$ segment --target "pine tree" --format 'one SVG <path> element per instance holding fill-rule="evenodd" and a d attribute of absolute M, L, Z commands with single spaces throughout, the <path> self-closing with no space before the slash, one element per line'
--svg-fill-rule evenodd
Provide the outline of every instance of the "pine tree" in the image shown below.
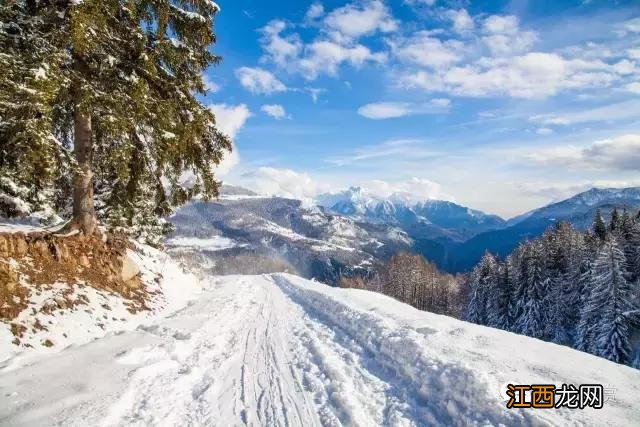
<path fill-rule="evenodd" d="M 508 260 L 503 263 L 496 265 L 496 272 L 495 285 L 491 293 L 488 302 L 488 326 L 508 330 L 511 325 L 511 314 L 510 309 L 511 305 L 513 281 L 513 275 L 511 271 L 511 264 Z"/>
<path fill-rule="evenodd" d="M 627 262 L 628 275 L 628 280 L 632 283 L 640 282 L 640 221 L 639 221 L 632 224 L 629 232 L 624 242 L 624 251 Z"/>
<path fill-rule="evenodd" d="M 602 217 L 602 215 L 600 209 L 597 209 L 596 211 L 593 229 L 596 236 L 600 238 L 601 241 L 604 241 L 607 235 L 607 228 Z"/>
<path fill-rule="evenodd" d="M 618 231 L 620 224 L 620 216 L 617 208 L 615 206 L 611 213 L 611 217 L 610 221 L 609 230 L 614 233 Z"/>
<path fill-rule="evenodd" d="M 471 322 L 483 325 L 487 325 L 489 320 L 489 310 L 488 301 L 493 297 L 497 276 L 497 267 L 495 258 L 488 251 L 483 257 L 472 273 L 470 286 L 471 290 L 471 294 L 467 314 L 467 320 Z"/>
<path fill-rule="evenodd" d="M 509 330 L 516 332 L 517 321 L 522 314 L 524 302 L 526 301 L 527 283 L 527 275 L 530 250 L 530 243 L 525 243 L 518 246 L 514 252 L 507 259 L 511 266 L 512 282 L 512 292 L 509 311 L 510 322 L 510 326 Z"/>
<path fill-rule="evenodd" d="M 626 312 L 633 310 L 630 299 L 632 290 L 626 279 L 625 257 L 616 240 L 612 236 L 605 244 L 599 253 L 595 263 L 592 283 L 593 291 L 588 303 L 590 311 L 599 311 L 600 322 L 596 334 L 596 342 L 598 354 L 603 357 L 618 363 L 628 363 L 631 351 L 629 340 L 629 321 Z"/>
<path fill-rule="evenodd" d="M 217 196 L 219 183 L 214 179 L 213 168 L 231 146 L 229 140 L 216 128 L 214 114 L 196 98 L 205 91 L 201 73 L 221 60 L 209 50 L 215 39 L 213 20 L 219 8 L 209 0 L 170 1 L 164 0 L 125 2 L 118 0 L 86 0 L 82 2 L 43 2 L 35 0 L 18 0 L 0 5 L 1 22 L 13 22 L 0 30 L 0 41 L 8 54 L 7 70 L 0 79 L 0 115 L 3 119 L 0 129 L 2 152 L 12 153 L 0 166 L 0 175 L 19 175 L 24 185 L 42 189 L 64 181 L 65 166 L 72 166 L 73 178 L 69 180 L 73 188 L 72 220 L 66 228 L 91 233 L 97 225 L 93 190 L 102 185 L 109 211 L 120 210 L 130 223 L 136 219 L 138 201 L 143 196 L 159 203 L 150 210 L 157 215 L 197 194 L 208 198 Z M 180 180 L 185 170 L 193 174 L 196 183 L 187 187 Z"/>
<path fill-rule="evenodd" d="M 522 307 L 522 311 L 516 322 L 515 330 L 519 333 L 533 337 L 540 338 L 545 334 L 544 321 L 545 323 L 543 301 L 544 293 L 548 286 L 548 280 L 545 276 L 545 263 L 541 242 L 533 242 L 526 266 L 526 292 L 523 296 L 523 300 L 518 304 Z"/>
<path fill-rule="evenodd" d="M 579 350 L 591 353 L 596 353 L 596 333 L 600 318 L 600 314 L 598 308 L 590 304 L 594 290 L 593 285 L 594 266 L 590 259 L 585 259 L 581 267 L 581 272 L 579 288 L 581 289 L 582 295 L 580 306 L 579 320 L 576 331 L 576 337 L 574 345 Z"/>
<path fill-rule="evenodd" d="M 59 86 L 65 82 L 61 76 L 52 72 L 63 60 L 65 54 L 56 47 L 56 41 L 64 31 L 63 20 L 59 17 L 55 5 L 38 11 L 38 1 L 0 2 L 0 178 L 4 184 L 0 190 L 0 196 L 11 197 L 15 208 L 23 207 L 21 214 L 50 209 L 50 197 L 44 199 L 43 194 L 51 195 L 53 178 L 65 167 L 66 153 L 52 133 L 51 122 L 57 113 L 54 105 L 59 95 Z M 6 215 L 13 214 L 7 210 Z"/>

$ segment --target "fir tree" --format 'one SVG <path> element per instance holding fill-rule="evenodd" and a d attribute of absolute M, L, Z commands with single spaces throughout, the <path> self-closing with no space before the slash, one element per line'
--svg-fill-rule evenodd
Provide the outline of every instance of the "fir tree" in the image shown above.
<path fill-rule="evenodd" d="M 601 241 L 604 241 L 607 235 L 607 228 L 602 217 L 602 215 L 600 209 L 597 209 L 595 216 L 594 224 L 593 229 L 596 236 L 600 238 Z"/>
<path fill-rule="evenodd" d="M 512 282 L 513 291 L 511 297 L 509 314 L 510 316 L 510 326 L 509 330 L 516 332 L 516 321 L 522 314 L 524 302 L 526 301 L 527 283 L 527 274 L 530 250 L 531 245 L 527 243 L 519 245 L 515 252 L 506 259 L 511 264 L 511 273 L 513 277 Z"/>
<path fill-rule="evenodd" d="M 511 269 L 511 264 L 508 260 L 503 263 L 496 265 L 496 270 L 495 286 L 493 287 L 488 300 L 488 326 L 507 330 L 511 325 L 511 305 L 513 281 L 513 275 Z"/>
<path fill-rule="evenodd" d="M 627 312 L 633 309 L 630 299 L 632 290 L 626 279 L 625 257 L 616 240 L 612 237 L 605 244 L 599 253 L 595 263 L 592 283 L 593 289 L 592 294 L 588 302 L 589 310 L 599 312 L 600 321 L 596 334 L 596 342 L 598 354 L 617 363 L 628 363 L 630 355 L 629 330 Z"/>
<path fill-rule="evenodd" d="M 620 221 L 621 219 L 617 208 L 615 206 L 611 213 L 611 217 L 610 221 L 609 230 L 612 232 L 617 232 L 620 226 Z"/>
<path fill-rule="evenodd" d="M 214 115 L 196 97 L 205 92 L 201 73 L 221 60 L 209 50 L 215 39 L 213 20 L 219 8 L 210 0 L 121 2 L 117 0 L 86 0 L 82 2 L 44 2 L 33 0 L 18 0 L 0 5 L 1 21 L 13 23 L 0 29 L 0 41 L 11 58 L 0 80 L 0 91 L 8 95 L 0 97 L 2 152 L 12 153 L 0 166 L 0 173 L 18 175 L 30 188 L 45 187 L 59 183 L 65 166 L 72 166 L 73 178 L 68 180 L 73 187 L 72 220 L 66 228 L 92 233 L 96 224 L 94 189 L 100 186 L 111 216 L 118 209 L 129 223 L 135 220 L 141 197 L 161 203 L 146 210 L 157 215 L 199 193 L 208 198 L 218 195 L 218 182 L 214 179 L 213 168 L 231 146 L 229 140 L 216 128 Z M 180 180 L 185 170 L 193 174 L 195 183 L 187 187 Z M 10 106 L 17 99 L 26 99 L 17 107 Z M 25 167 L 33 169 L 32 174 L 18 170 Z M 26 87 L 29 97 L 21 93 Z"/>
<path fill-rule="evenodd" d="M 596 353 L 596 334 L 598 323 L 600 319 L 600 314 L 598 308 L 590 305 L 593 293 L 593 264 L 588 258 L 582 263 L 580 281 L 579 287 L 582 294 L 580 308 L 579 320 L 576 331 L 575 347 L 580 350 L 591 353 Z"/>
<path fill-rule="evenodd" d="M 545 267 L 544 256 L 540 242 L 535 242 L 532 245 L 530 254 L 527 261 L 526 282 L 526 292 L 523 296 L 523 300 L 518 304 L 522 307 L 522 311 L 516 322 L 516 332 L 533 337 L 540 338 L 545 334 L 544 321 L 545 323 L 544 314 L 543 299 L 545 290 L 548 286 L 548 280 L 545 276 Z"/>
<path fill-rule="evenodd" d="M 468 307 L 467 320 L 471 322 L 483 325 L 487 325 L 489 320 L 488 301 L 492 296 L 495 287 L 497 276 L 496 260 L 490 253 L 486 253 L 483 257 L 472 273 L 470 302 Z"/>
<path fill-rule="evenodd" d="M 629 232 L 624 242 L 624 251 L 627 262 L 628 274 L 629 274 L 628 279 L 632 284 L 640 281 L 640 221 L 639 221 L 632 224 Z"/>

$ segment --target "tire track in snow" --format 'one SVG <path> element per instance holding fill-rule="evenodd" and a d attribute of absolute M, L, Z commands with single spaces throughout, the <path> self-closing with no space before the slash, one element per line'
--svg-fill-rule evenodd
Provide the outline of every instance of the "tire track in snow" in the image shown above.
<path fill-rule="evenodd" d="M 309 286 L 302 287 L 292 283 L 288 274 L 274 274 L 272 279 L 291 299 L 305 310 L 310 320 L 307 324 L 307 329 L 319 331 L 319 336 L 325 335 L 317 341 L 308 340 L 307 346 L 312 356 L 310 360 L 315 367 L 305 367 L 316 377 L 329 377 L 331 381 L 325 391 L 330 403 L 322 403 L 336 406 L 341 423 L 366 425 L 359 420 L 367 417 L 366 404 L 362 401 L 351 403 L 355 397 L 344 393 L 332 400 L 334 393 L 347 390 L 357 397 L 359 387 L 368 382 L 380 386 L 387 400 L 384 405 L 374 405 L 373 409 L 383 407 L 383 415 L 374 417 L 371 421 L 376 425 L 453 425 L 457 426 L 480 425 L 528 425 L 534 422 L 516 413 L 510 413 L 489 395 L 486 385 L 478 380 L 476 373 L 464 366 L 428 357 L 422 348 L 425 344 L 423 334 L 377 315 L 356 310 L 320 292 L 313 291 Z M 334 354 L 357 359 L 355 372 L 361 374 L 362 382 L 354 384 L 353 369 L 347 370 L 351 375 L 340 372 L 340 358 Z M 365 390 L 363 397 L 371 396 L 372 390 Z"/>

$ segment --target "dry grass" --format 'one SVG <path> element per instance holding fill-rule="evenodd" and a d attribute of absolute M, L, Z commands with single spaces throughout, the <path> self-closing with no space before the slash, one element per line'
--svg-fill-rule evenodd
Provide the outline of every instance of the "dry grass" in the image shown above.
<path fill-rule="evenodd" d="M 125 282 L 121 276 L 123 259 L 130 244 L 125 237 L 110 234 L 105 240 L 99 235 L 84 236 L 86 235 L 61 236 L 43 232 L 37 233 L 0 233 L 0 321 L 12 322 L 22 311 L 28 308 L 29 296 L 33 293 L 37 294 L 52 287 L 54 283 L 66 283 L 78 286 L 90 286 L 99 290 L 117 294 L 123 297 L 130 312 L 135 313 L 142 310 L 149 310 L 147 303 L 149 295 L 139 276 Z M 83 298 L 71 298 L 74 287 L 70 286 L 51 302 L 41 307 L 40 311 L 49 314 L 57 310 L 71 309 L 76 306 L 89 303 Z M 27 329 L 16 323 L 11 323 L 11 329 L 18 342 Z"/>

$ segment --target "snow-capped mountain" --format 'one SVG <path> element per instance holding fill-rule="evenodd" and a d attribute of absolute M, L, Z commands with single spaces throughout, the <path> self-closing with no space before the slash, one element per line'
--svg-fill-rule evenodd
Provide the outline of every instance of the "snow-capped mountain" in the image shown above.
<path fill-rule="evenodd" d="M 587 191 L 578 194 L 568 199 L 533 210 L 510 220 L 509 225 L 530 223 L 538 221 L 551 221 L 566 220 L 571 222 L 577 227 L 584 228 L 590 225 L 597 209 L 601 210 L 604 216 L 608 216 L 613 208 L 634 210 L 640 207 L 640 187 L 632 187 L 619 189 L 614 188 L 604 189 L 593 188 Z"/>
<path fill-rule="evenodd" d="M 435 239 L 442 237 L 458 241 L 463 241 L 479 233 L 489 230 L 502 228 L 506 223 L 503 219 L 495 215 L 491 215 L 456 204 L 452 202 L 439 200 L 427 200 L 419 202 L 412 202 L 405 198 L 392 195 L 387 198 L 376 197 L 360 187 L 352 187 L 347 190 L 335 193 L 321 194 L 317 199 L 317 203 L 330 211 L 362 221 L 385 224 L 390 224 L 403 228 L 411 237 Z"/>
<path fill-rule="evenodd" d="M 364 189 L 355 187 L 339 193 L 318 196 L 319 207 L 309 208 L 299 200 L 261 196 L 242 188 L 225 186 L 222 198 L 212 202 L 195 201 L 180 209 L 171 220 L 178 227 L 167 243 L 175 251 L 183 251 L 192 262 L 207 264 L 211 271 L 219 274 L 258 273 L 289 270 L 308 278 L 315 278 L 334 285 L 341 274 L 366 274 L 381 262 L 399 251 L 409 251 L 419 253 L 442 269 L 451 272 L 461 272 L 470 270 L 487 250 L 501 256 L 508 254 L 524 239 L 537 237 L 558 220 L 567 220 L 579 228 L 589 227 L 598 208 L 607 219 L 613 207 L 626 208 L 635 212 L 640 206 L 640 188 L 614 189 L 592 189 L 563 201 L 534 210 L 506 223 L 501 218 L 446 201 L 430 200 L 415 203 L 399 198 L 385 199 L 373 196 Z M 192 257 L 184 246 L 194 246 L 194 237 L 198 247 L 207 249 Z M 211 255 L 202 260 L 202 252 Z"/>
<path fill-rule="evenodd" d="M 413 242 L 405 232 L 387 224 L 359 223 L 350 218 L 327 213 L 319 208 L 307 208 L 298 200 L 254 195 L 234 189 L 231 195 L 225 192 L 219 200 L 209 202 L 195 201 L 182 207 L 170 220 L 177 228 L 166 242 L 173 252 L 183 252 L 187 261 L 208 265 L 210 272 L 218 274 L 261 273 L 287 270 L 334 285 L 342 274 L 356 273 L 365 274 L 387 257 L 399 251 L 411 249 Z M 200 248 L 196 255 L 190 253 L 193 246 Z"/>
<path fill-rule="evenodd" d="M 605 189 L 593 188 L 562 201 L 533 210 L 510 220 L 507 227 L 479 234 L 450 250 L 456 264 L 453 270 L 460 271 L 472 268 L 486 250 L 499 255 L 504 256 L 511 252 L 522 240 L 538 237 L 549 227 L 559 221 L 567 221 L 579 229 L 585 229 L 591 226 L 597 210 L 600 210 L 604 218 L 608 220 L 613 209 L 627 209 L 634 215 L 640 207 L 640 187 L 632 187 L 617 189 L 613 188 Z"/>

